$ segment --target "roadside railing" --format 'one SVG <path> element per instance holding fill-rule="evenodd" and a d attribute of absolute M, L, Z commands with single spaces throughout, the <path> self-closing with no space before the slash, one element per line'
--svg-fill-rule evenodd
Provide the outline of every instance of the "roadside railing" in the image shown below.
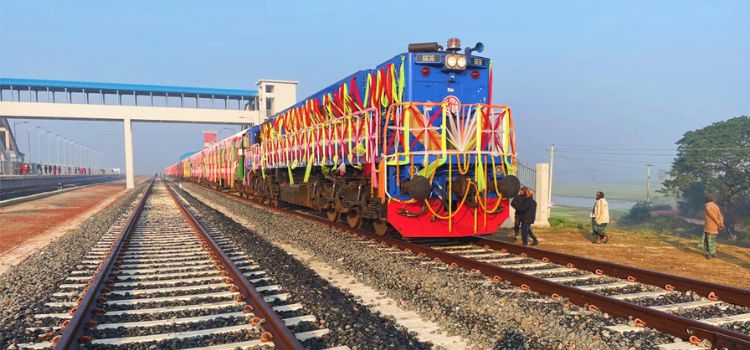
<path fill-rule="evenodd" d="M 523 186 L 525 186 L 535 191 L 536 191 L 536 171 L 534 167 L 530 166 L 518 159 L 516 159 L 516 175 Z"/>
<path fill-rule="evenodd" d="M 13 161 L 0 161 L 0 176 L 20 175 L 25 176 L 61 176 L 70 175 L 74 176 L 89 175 L 107 175 L 120 174 L 117 170 L 110 168 L 89 167 L 41 163 Z"/>

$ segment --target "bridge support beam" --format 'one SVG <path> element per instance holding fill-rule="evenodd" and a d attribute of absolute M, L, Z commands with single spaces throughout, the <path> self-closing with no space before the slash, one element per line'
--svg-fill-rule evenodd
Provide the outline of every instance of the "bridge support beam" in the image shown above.
<path fill-rule="evenodd" d="M 132 128 L 132 123 L 131 119 L 126 117 L 124 120 L 124 139 L 125 161 L 126 183 L 126 189 L 134 189 L 134 170 L 133 151 Z"/>
<path fill-rule="evenodd" d="M 549 220 L 551 207 L 551 203 L 549 203 L 549 172 L 550 168 L 548 163 L 540 163 L 536 165 L 536 180 L 535 187 L 536 191 L 535 196 L 537 203 L 536 219 L 532 227 L 543 228 L 549 228 L 550 226 Z"/>

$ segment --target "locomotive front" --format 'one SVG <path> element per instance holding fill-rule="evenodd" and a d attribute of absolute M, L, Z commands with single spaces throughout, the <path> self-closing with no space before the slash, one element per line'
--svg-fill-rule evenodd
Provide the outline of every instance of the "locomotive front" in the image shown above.
<path fill-rule="evenodd" d="M 380 197 L 387 199 L 387 221 L 404 237 L 458 237 L 494 233 L 508 216 L 508 200 L 518 192 L 520 185 L 515 175 L 515 146 L 511 111 L 507 106 L 492 105 L 492 65 L 491 60 L 472 54 L 484 50 L 481 42 L 472 48 L 461 49 L 459 39 L 451 38 L 445 50 L 436 43 L 410 44 L 406 60 L 407 66 L 404 101 L 390 105 L 385 116 L 380 164 L 387 170 L 381 173 Z"/>

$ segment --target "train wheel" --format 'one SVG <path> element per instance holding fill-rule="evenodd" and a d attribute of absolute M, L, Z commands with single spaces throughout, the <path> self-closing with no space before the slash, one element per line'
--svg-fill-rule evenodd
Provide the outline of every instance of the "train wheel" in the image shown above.
<path fill-rule="evenodd" d="M 359 228 L 362 226 L 363 222 L 363 217 L 355 210 L 351 211 L 346 214 L 346 221 L 348 225 L 352 228 Z"/>
<path fill-rule="evenodd" d="M 326 212 L 326 214 L 328 221 L 333 222 L 338 222 L 340 218 L 340 212 L 339 212 L 335 209 L 327 209 Z"/>
<path fill-rule="evenodd" d="M 376 234 L 380 236 L 384 236 L 388 231 L 388 224 L 387 222 L 382 220 L 377 219 L 372 221 L 375 231 Z"/>

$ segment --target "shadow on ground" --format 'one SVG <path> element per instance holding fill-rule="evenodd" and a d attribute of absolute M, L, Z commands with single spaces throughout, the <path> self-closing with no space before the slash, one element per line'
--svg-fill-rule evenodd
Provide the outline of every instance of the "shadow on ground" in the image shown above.
<path fill-rule="evenodd" d="M 705 252 L 699 248 L 700 241 L 703 237 L 696 235 L 690 238 L 689 242 L 685 237 L 672 236 L 667 234 L 660 234 L 659 237 L 662 238 L 664 242 L 669 244 L 676 248 L 685 252 L 694 253 L 703 255 Z M 733 264 L 735 264 L 743 268 L 750 270 L 750 263 L 735 256 L 721 251 L 720 245 L 717 249 L 717 256 L 721 259 Z M 737 253 L 750 259 L 750 251 L 747 252 L 739 252 Z M 728 244 L 725 242 L 719 242 L 723 244 Z"/>
<path fill-rule="evenodd" d="M 514 349 L 525 350 L 530 348 L 525 335 L 519 331 L 515 330 L 509 330 L 497 341 L 493 347 L 494 350 L 499 350 Z"/>

